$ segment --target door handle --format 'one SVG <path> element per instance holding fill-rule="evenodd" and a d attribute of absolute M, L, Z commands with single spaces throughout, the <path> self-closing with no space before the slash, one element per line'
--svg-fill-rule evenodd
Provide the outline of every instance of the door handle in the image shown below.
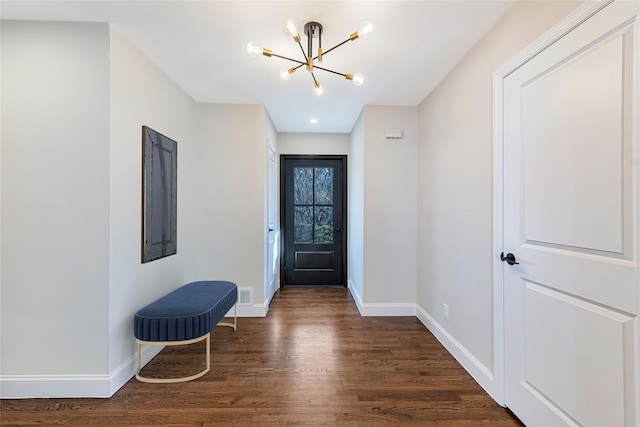
<path fill-rule="evenodd" d="M 500 256 L 501 261 L 505 261 L 510 265 L 519 264 L 519 262 L 516 262 L 516 258 L 513 253 L 508 253 L 505 257 L 504 252 L 502 252 Z"/>
<path fill-rule="evenodd" d="M 335 232 L 341 232 L 344 230 L 342 228 L 339 228 L 335 229 Z"/>

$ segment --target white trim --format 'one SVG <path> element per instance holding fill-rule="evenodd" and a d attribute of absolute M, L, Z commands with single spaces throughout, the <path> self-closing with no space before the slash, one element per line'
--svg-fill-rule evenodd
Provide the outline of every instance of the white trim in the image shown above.
<path fill-rule="evenodd" d="M 363 303 L 362 296 L 357 291 L 352 281 L 348 279 L 348 288 L 356 304 L 361 316 L 416 316 L 416 305 L 413 303 Z"/>
<path fill-rule="evenodd" d="M 265 317 L 268 311 L 268 304 L 265 300 L 265 303 L 261 304 L 243 305 L 238 304 L 237 309 L 237 317 Z"/>
<path fill-rule="evenodd" d="M 0 398 L 5 399 L 32 398 L 109 398 L 135 375 L 137 359 L 135 354 L 108 375 L 0 375 Z M 141 363 L 145 365 L 165 347 L 145 347 L 141 353 Z"/>
<path fill-rule="evenodd" d="M 549 30 L 494 72 L 494 77 L 497 76 L 504 78 L 519 68 L 534 57 L 590 18 L 615 0 L 588 0 L 569 15 Z"/>
<path fill-rule="evenodd" d="M 363 304 L 361 295 L 357 292 L 357 290 L 355 286 L 351 280 L 348 280 L 348 288 L 352 296 L 361 315 L 362 317 L 363 313 L 363 307 L 362 309 Z"/>
<path fill-rule="evenodd" d="M 416 316 L 416 304 L 412 303 L 364 303 L 361 310 L 361 316 Z"/>
<path fill-rule="evenodd" d="M 504 80 L 512 73 L 547 48 L 608 5 L 614 0 L 599 1 L 595 0 L 589 0 L 541 36 L 526 48 L 494 72 L 493 77 L 493 228 L 493 331 L 494 337 L 493 344 L 494 364 L 493 362 L 494 382 L 492 397 L 501 405 L 505 406 L 504 383 L 504 370 L 505 366 L 504 355 L 504 300 L 503 296 L 504 288 L 504 266 L 499 257 L 504 248 L 504 231 L 503 227 L 504 197 L 503 189 L 504 185 L 503 167 L 504 147 Z"/>
<path fill-rule="evenodd" d="M 29 398 L 63 398 L 82 397 L 105 398 L 110 397 L 109 375 L 4 375 L 0 377 L 1 389 L 1 398 L 6 399 Z"/>
<path fill-rule="evenodd" d="M 494 376 L 488 368 L 477 359 L 459 342 L 451 335 L 431 316 L 422 307 L 418 306 L 416 308 L 417 312 L 416 316 L 446 349 L 493 399 L 497 401 L 495 394 L 496 383 Z"/>
<path fill-rule="evenodd" d="M 498 404 L 505 406 L 504 383 L 504 267 L 499 255 L 503 252 L 504 244 L 504 152 L 504 102 L 504 94 L 503 81 L 506 75 L 500 74 L 496 71 L 493 76 L 493 163 L 494 167 L 493 174 L 493 228 L 494 232 L 493 241 L 493 350 L 494 358 L 493 362 L 494 382 L 494 398 Z"/>

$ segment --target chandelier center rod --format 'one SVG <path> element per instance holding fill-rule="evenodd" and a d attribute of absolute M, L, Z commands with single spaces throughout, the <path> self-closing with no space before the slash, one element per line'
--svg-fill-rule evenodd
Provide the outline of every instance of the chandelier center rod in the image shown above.
<path fill-rule="evenodd" d="M 307 22 L 304 26 L 304 31 L 305 35 L 309 38 L 320 38 L 323 32 L 323 27 L 320 23 L 313 21 L 309 22 Z"/>
<path fill-rule="evenodd" d="M 307 53 L 306 57 L 307 63 L 307 67 L 308 71 L 313 72 L 313 63 L 315 59 L 313 49 L 313 39 L 316 38 L 318 39 L 318 61 L 322 63 L 322 39 L 323 27 L 320 23 L 313 21 L 306 23 L 304 27 L 304 31 L 307 38 Z"/>

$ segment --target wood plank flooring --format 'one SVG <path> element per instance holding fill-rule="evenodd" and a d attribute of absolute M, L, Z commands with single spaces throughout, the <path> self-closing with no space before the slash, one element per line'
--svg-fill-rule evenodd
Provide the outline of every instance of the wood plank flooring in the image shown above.
<path fill-rule="evenodd" d="M 211 344 L 212 362 L 211 372 L 196 381 L 177 384 L 148 384 L 132 379 L 110 399 L 33 399 L 1 401 L 0 420 L 2 426 L 25 425 L 51 426 L 62 425 L 87 426 L 322 426 L 387 426 L 402 425 L 425 426 L 522 426 L 509 411 L 497 405 L 415 317 L 361 317 L 348 291 L 344 288 L 288 287 L 275 294 L 267 318 L 238 318 L 238 331 L 225 327 L 214 328 Z M 142 370 L 146 376 L 191 374 L 200 371 L 204 365 L 204 342 L 192 345 L 166 348 Z"/>

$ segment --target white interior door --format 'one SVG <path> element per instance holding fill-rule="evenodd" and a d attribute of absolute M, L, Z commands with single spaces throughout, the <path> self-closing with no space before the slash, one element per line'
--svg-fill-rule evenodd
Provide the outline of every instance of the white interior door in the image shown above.
<path fill-rule="evenodd" d="M 526 424 L 532 426 L 572 425 L 617 426 L 640 426 L 638 316 L 640 303 L 638 257 L 638 175 L 637 171 L 639 103 L 639 54 L 638 1 L 613 2 L 523 65 L 504 80 L 504 250 L 515 255 L 518 265 L 504 263 L 505 403 Z"/>

